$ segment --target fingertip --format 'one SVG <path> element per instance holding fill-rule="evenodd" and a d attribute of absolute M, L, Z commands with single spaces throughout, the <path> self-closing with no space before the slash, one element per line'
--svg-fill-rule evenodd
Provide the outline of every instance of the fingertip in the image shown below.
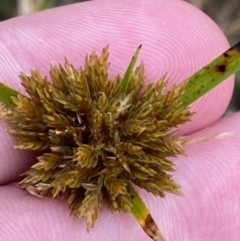
<path fill-rule="evenodd" d="M 29 73 L 29 69 L 37 69 L 44 75 L 48 74 L 49 63 L 63 62 L 65 56 L 76 66 L 82 66 L 85 55 L 95 49 L 99 52 L 105 45 L 110 45 L 110 76 L 112 77 L 117 74 L 123 74 L 134 52 L 139 44 L 143 45 L 138 63 L 143 60 L 145 65 L 147 80 L 151 82 L 156 81 L 167 72 L 170 85 L 181 82 L 227 49 L 229 45 L 225 37 L 217 25 L 207 16 L 199 10 L 186 2 L 177 0 L 167 1 L 162 0 L 140 1 L 120 1 L 102 0 L 100 1 L 92 1 L 81 4 L 71 5 L 11 20 L 2 24 L 0 37 L 3 50 L 11 63 L 5 61 L 1 67 L 3 75 L 2 80 L 9 83 L 17 88 L 21 89 L 17 76 L 20 70 Z M 222 115 L 230 100 L 233 88 L 233 76 L 231 78 L 203 97 L 197 103 L 192 106 L 193 111 L 197 112 L 193 118 L 193 121 L 182 128 L 182 132 L 191 132 L 203 128 L 212 123 Z"/>
<path fill-rule="evenodd" d="M 76 66 L 83 66 L 85 55 L 95 49 L 100 52 L 103 47 L 110 45 L 110 77 L 124 73 L 133 54 L 139 44 L 143 44 L 138 62 L 143 61 L 145 65 L 147 82 L 155 82 L 167 72 L 170 85 L 181 82 L 204 65 L 228 48 L 227 40 L 216 24 L 208 17 L 204 13 L 183 1 L 174 0 L 170 1 L 160 0 L 120 1 L 102 0 L 100 1 L 92 1 L 81 4 L 70 5 L 65 7 L 53 9 L 28 16 L 24 16 L 1 23 L 0 34 L 0 58 L 1 62 L 0 71 L 1 81 L 7 83 L 18 90 L 22 90 L 18 75 L 21 70 L 29 74 L 29 69 L 37 69 L 45 76 L 48 72 L 50 63 L 63 62 L 65 56 Z M 191 122 L 182 127 L 182 133 L 187 133 L 203 128 L 217 120 L 225 110 L 229 102 L 233 87 L 233 79 L 232 77 L 195 103 L 192 108 L 196 113 Z M 10 176 L 19 174 L 19 162 L 14 160 L 22 158 L 15 151 L 14 158 L 9 156 L 11 146 L 9 142 L 4 159 L 9 165 L 13 165 L 12 174 L 7 173 L 8 168 L 3 168 L 5 175 Z M 27 166 L 33 161 L 23 157 Z M 0 161 L 3 162 L 3 157 Z"/>

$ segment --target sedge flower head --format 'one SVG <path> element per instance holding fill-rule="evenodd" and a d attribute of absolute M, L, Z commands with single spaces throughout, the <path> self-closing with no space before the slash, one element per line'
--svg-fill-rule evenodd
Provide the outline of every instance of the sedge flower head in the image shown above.
<path fill-rule="evenodd" d="M 121 78 L 120 74 L 111 80 L 108 74 L 109 65 L 108 60 L 109 52 L 107 46 L 98 57 L 95 51 L 85 59 L 85 64 L 83 68 L 75 68 L 67 60 L 63 66 L 51 66 L 49 79 L 42 77 L 38 71 L 32 71 L 30 77 L 22 73 L 20 77 L 28 96 L 20 95 L 12 99 L 16 107 L 2 110 L 2 114 L 10 126 L 10 132 L 17 141 L 15 148 L 36 151 L 41 151 L 42 155 L 37 158 L 37 162 L 25 173 L 24 179 L 20 182 L 20 186 L 35 195 L 40 196 L 48 195 L 66 197 L 72 214 L 77 218 L 86 217 L 89 230 L 93 226 L 102 204 L 106 203 L 112 210 L 131 212 L 131 196 L 129 192 L 129 184 L 131 183 L 155 195 L 163 197 L 166 191 L 177 194 L 181 193 L 179 185 L 173 180 L 172 175 L 174 168 L 171 158 L 184 153 L 183 145 L 184 138 L 170 134 L 178 126 L 190 120 L 192 113 L 182 103 L 180 99 L 185 90 L 185 85 L 175 86 L 166 92 L 167 82 L 165 76 L 155 83 L 146 85 L 146 81 L 143 64 L 136 68 L 131 75 L 125 93 L 122 92 Z"/>

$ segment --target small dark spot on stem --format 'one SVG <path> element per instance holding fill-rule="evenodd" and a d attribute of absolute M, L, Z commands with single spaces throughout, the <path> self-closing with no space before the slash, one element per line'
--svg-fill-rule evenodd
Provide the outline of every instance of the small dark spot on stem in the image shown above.
<path fill-rule="evenodd" d="M 151 215 L 149 213 L 146 219 L 146 223 L 150 225 L 149 226 L 155 225 L 155 223 Z"/>
<path fill-rule="evenodd" d="M 226 70 L 226 65 L 222 64 L 223 65 L 217 65 L 216 67 L 218 72 L 224 73 Z"/>
<path fill-rule="evenodd" d="M 229 58 L 229 56 L 228 52 L 226 52 L 222 55 L 227 58 L 228 56 Z"/>

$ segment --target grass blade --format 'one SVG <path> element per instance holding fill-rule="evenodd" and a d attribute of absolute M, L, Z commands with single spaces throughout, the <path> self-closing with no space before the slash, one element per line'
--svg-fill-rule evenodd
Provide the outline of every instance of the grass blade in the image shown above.
<path fill-rule="evenodd" d="M 15 105 L 12 100 L 12 97 L 16 97 L 19 93 L 15 90 L 11 88 L 0 82 L 0 102 L 8 106 L 12 107 L 16 106 Z"/>
<path fill-rule="evenodd" d="M 189 105 L 219 84 L 224 80 L 236 72 L 240 70 L 240 42 L 229 49 L 207 65 L 194 74 L 182 83 L 180 85 L 187 82 L 186 91 L 182 97 L 182 101 L 185 106 Z"/>
<path fill-rule="evenodd" d="M 156 224 L 149 211 L 144 202 L 134 188 L 129 183 L 129 192 L 131 196 L 132 204 L 131 211 L 133 215 L 145 232 L 152 240 L 157 241 L 165 241 L 165 240 Z"/>
<path fill-rule="evenodd" d="M 142 45 L 139 45 L 139 46 L 135 52 L 130 63 L 129 64 L 129 65 L 125 73 L 121 83 L 121 94 L 125 94 L 127 89 L 130 78 L 134 67 L 137 59 L 139 55 Z"/>

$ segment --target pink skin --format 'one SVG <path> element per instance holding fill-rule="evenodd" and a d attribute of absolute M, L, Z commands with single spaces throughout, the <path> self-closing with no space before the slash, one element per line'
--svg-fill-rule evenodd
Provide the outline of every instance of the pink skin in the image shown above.
<path fill-rule="evenodd" d="M 81 66 L 86 53 L 90 53 L 93 48 L 99 51 L 108 44 L 110 45 L 110 74 L 123 73 L 134 51 L 139 44 L 144 44 L 138 61 L 143 60 L 146 67 L 146 76 L 149 81 L 155 81 L 167 71 L 170 85 L 180 82 L 228 48 L 228 43 L 219 28 L 203 13 L 182 1 L 151 0 L 105 1 L 99 0 L 55 9 L 6 21 L 0 24 L 0 80 L 22 91 L 18 76 L 20 70 L 29 73 L 29 69 L 39 69 L 43 75 L 47 74 L 50 62 L 56 63 L 62 62 L 65 56 L 77 66 Z M 194 136 L 210 136 L 228 131 L 235 131 L 234 135 L 218 140 L 211 140 L 187 146 L 187 157 L 180 157 L 175 161 L 177 171 L 174 175 L 176 181 L 180 183 L 185 196 L 183 197 L 167 194 L 165 199 L 158 198 L 141 190 L 142 195 L 164 235 L 168 241 L 215 241 L 224 240 L 238 241 L 240 236 L 240 220 L 239 216 L 240 206 L 240 125 L 240 114 L 236 114 L 220 119 L 229 102 L 233 87 L 233 76 L 195 103 L 192 108 L 196 113 L 191 122 L 182 127 L 181 132 L 187 134 L 208 127 Z M 10 184 L 34 162 L 34 158 L 23 152 L 12 149 L 13 141 L 6 132 L 6 126 L 1 122 L 0 138 L 2 139 L 0 166 L 0 232 L 1 240 L 15 241 L 42 240 L 49 241 L 74 240 L 103 241 L 107 240 L 116 241 L 128 240 L 141 241 L 149 240 L 130 214 L 112 214 L 108 209 L 103 209 L 93 230 L 87 235 L 85 220 L 74 221 L 69 215 L 66 203 L 56 199 L 40 199 L 32 196 Z"/>

